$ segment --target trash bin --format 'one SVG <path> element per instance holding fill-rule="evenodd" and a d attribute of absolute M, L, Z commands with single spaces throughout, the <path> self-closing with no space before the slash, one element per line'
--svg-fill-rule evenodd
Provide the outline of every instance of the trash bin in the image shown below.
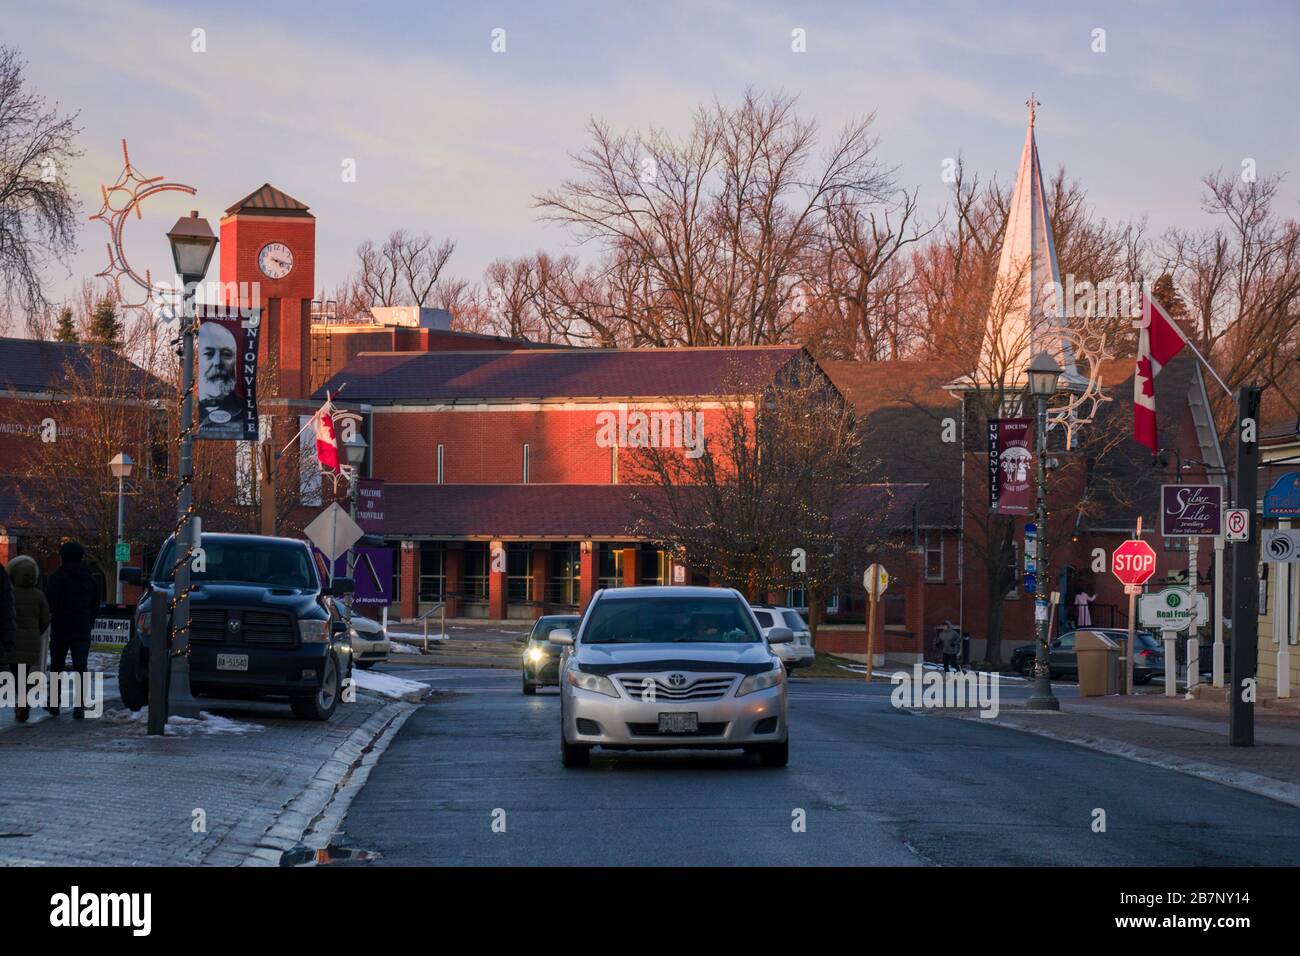
<path fill-rule="evenodd" d="M 1078 695 L 1082 697 L 1113 695 L 1118 693 L 1118 664 L 1122 646 L 1103 634 L 1089 630 L 1076 631 L 1075 647 L 1077 656 L 1078 680 Z"/>

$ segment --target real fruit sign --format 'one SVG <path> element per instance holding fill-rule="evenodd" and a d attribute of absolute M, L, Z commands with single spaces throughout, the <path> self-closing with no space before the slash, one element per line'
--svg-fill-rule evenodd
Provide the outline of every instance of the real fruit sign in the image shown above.
<path fill-rule="evenodd" d="M 1122 543 L 1112 555 L 1111 564 L 1112 573 L 1124 584 L 1135 586 L 1143 584 L 1156 572 L 1156 554 L 1148 543 L 1135 539 L 1131 539 Z"/>

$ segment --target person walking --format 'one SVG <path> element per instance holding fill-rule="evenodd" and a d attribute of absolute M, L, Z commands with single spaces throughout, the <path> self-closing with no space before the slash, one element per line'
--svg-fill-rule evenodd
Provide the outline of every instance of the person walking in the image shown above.
<path fill-rule="evenodd" d="M 0 673 L 9 667 L 9 658 L 14 654 L 16 642 L 16 610 L 11 580 L 4 567 L 0 564 Z"/>
<path fill-rule="evenodd" d="M 961 669 L 958 663 L 961 641 L 960 631 L 949 620 L 945 620 L 944 624 L 939 633 L 939 641 L 943 665 L 943 670 L 946 674 L 950 666 L 959 673 Z"/>
<path fill-rule="evenodd" d="M 45 595 L 38 586 L 39 573 L 36 561 L 28 555 L 19 555 L 11 560 L 7 569 L 13 589 L 16 618 L 16 641 L 12 652 L 6 652 L 5 661 L 17 680 L 19 666 L 24 664 L 28 675 L 44 667 L 43 637 L 50 624 L 50 609 Z M 24 705 L 16 707 L 15 718 L 17 722 L 24 722 L 29 718 L 30 706 Z"/>
<path fill-rule="evenodd" d="M 47 708 L 51 714 L 58 715 L 61 704 L 58 679 L 70 654 L 74 671 L 79 675 L 86 675 L 94 621 L 100 604 L 100 589 L 84 561 L 84 548 L 75 541 L 67 541 L 59 549 L 61 565 L 51 576 L 46 589 L 51 619 L 50 664 L 50 701 Z M 75 720 L 84 718 L 83 699 L 78 699 L 74 704 L 73 715 Z M 81 687 L 82 676 L 76 686 Z"/>

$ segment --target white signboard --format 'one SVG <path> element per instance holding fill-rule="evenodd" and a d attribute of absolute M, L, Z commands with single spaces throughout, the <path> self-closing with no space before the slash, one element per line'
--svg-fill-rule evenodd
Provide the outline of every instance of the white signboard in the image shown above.
<path fill-rule="evenodd" d="M 1249 540 L 1249 511 L 1245 509 L 1229 509 L 1224 512 L 1223 526 L 1225 530 L 1225 537 L 1228 542 L 1240 542 Z"/>
<path fill-rule="evenodd" d="M 1271 530 L 1264 533 L 1261 543 L 1261 559 L 1266 561 L 1284 563 L 1300 563 L 1300 530 Z"/>
<path fill-rule="evenodd" d="M 1205 594 L 1199 592 L 1195 593 L 1184 587 L 1169 587 L 1142 595 L 1139 599 L 1139 619 L 1142 626 L 1156 628 L 1162 631 L 1184 631 L 1192 624 L 1201 625 L 1208 623 L 1208 601 Z"/>
<path fill-rule="evenodd" d="M 871 564 L 864 573 L 863 585 L 869 595 L 878 598 L 883 595 L 888 586 L 890 579 L 888 572 L 879 564 Z"/>

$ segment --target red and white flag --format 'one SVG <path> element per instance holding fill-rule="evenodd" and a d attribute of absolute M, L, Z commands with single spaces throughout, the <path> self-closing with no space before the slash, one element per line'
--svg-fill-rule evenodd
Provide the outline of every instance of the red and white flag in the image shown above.
<path fill-rule="evenodd" d="M 316 413 L 315 430 L 315 443 L 317 459 L 321 468 L 339 471 L 339 450 L 332 417 L 332 403 L 327 397 L 327 403 Z"/>
<path fill-rule="evenodd" d="M 1149 449 L 1153 455 L 1158 454 L 1158 445 L 1154 379 L 1164 366 L 1182 350 L 1188 343 L 1178 326 L 1150 296 L 1143 293 L 1143 319 L 1140 329 L 1134 385 L 1134 439 Z"/>

